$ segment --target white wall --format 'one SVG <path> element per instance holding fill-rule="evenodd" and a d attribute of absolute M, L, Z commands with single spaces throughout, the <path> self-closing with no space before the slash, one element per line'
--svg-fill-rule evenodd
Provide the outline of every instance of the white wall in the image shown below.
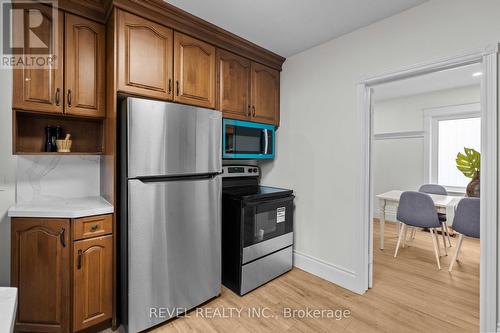
<path fill-rule="evenodd" d="M 477 50 L 500 40 L 500 0 L 432 0 L 424 4 L 286 59 L 281 77 L 281 125 L 277 135 L 277 155 L 274 163 L 265 164 L 263 182 L 280 186 L 293 188 L 296 192 L 296 232 L 295 249 L 313 259 L 315 266 L 328 271 L 332 280 L 343 281 L 360 270 L 360 263 L 354 261 L 351 254 L 360 247 L 354 228 L 359 207 L 357 188 L 361 172 L 361 141 L 360 125 L 356 117 L 356 84 L 365 77 L 432 60 L 461 54 L 466 51 Z"/>
<path fill-rule="evenodd" d="M 424 138 L 397 138 L 393 139 L 375 140 L 373 146 L 373 167 L 374 195 L 395 189 L 410 190 L 418 190 L 419 186 L 429 181 L 425 179 L 424 168 Z M 426 109 L 454 105 L 480 102 L 480 86 L 472 86 L 452 89 L 374 102 L 374 134 L 410 131 L 424 131 L 424 117 L 422 112 Z M 388 209 L 386 218 L 391 221 L 395 220 L 395 212 Z M 375 207 L 378 207 L 378 201 L 374 198 Z M 374 216 L 380 216 L 376 210 Z M 375 95 L 377 90 L 375 86 Z"/>

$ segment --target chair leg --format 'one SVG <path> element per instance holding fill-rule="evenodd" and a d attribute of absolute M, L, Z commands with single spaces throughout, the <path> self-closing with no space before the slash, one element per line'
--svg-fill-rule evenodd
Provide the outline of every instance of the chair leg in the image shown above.
<path fill-rule="evenodd" d="M 434 250 L 435 255 L 437 262 L 438 267 L 439 271 L 441 269 L 440 260 L 439 245 L 437 239 L 437 237 L 433 228 L 430 228 L 430 231 L 432 239 Z"/>
<path fill-rule="evenodd" d="M 461 247 L 463 239 L 463 235 L 461 234 L 460 233 L 459 238 L 457 244 L 455 253 L 450 263 L 449 270 L 450 273 L 456 260 L 457 261 L 458 261 L 458 257 Z"/>
<path fill-rule="evenodd" d="M 444 225 L 446 229 L 446 233 L 450 249 L 452 247 L 451 243 L 451 239 L 449 229 L 446 223 L 444 223 Z"/>
<path fill-rule="evenodd" d="M 440 225 L 442 225 L 441 229 L 442 233 L 443 245 L 446 257 L 448 255 L 447 252 L 447 247 L 445 234 L 446 226 L 445 228 L 445 224 L 444 222 Z"/>
<path fill-rule="evenodd" d="M 406 225 L 404 224 L 403 224 L 399 231 L 399 234 L 397 243 L 395 251 L 394 258 L 396 258 L 398 251 L 401 240 L 402 237 L 405 229 L 406 229 Z"/>
<path fill-rule="evenodd" d="M 404 231 L 403 235 L 404 235 L 402 239 L 402 248 L 405 248 L 406 244 L 407 234 L 408 228 L 405 224 L 403 227 Z"/>

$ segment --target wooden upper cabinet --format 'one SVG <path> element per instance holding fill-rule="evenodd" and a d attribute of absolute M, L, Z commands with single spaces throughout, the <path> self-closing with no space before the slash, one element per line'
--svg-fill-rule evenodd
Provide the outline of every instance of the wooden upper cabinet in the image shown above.
<path fill-rule="evenodd" d="M 210 108 L 215 108 L 215 84 L 216 80 L 215 73 L 215 47 L 204 42 L 181 33 L 175 32 L 174 37 L 174 67 L 175 91 L 174 100 L 183 103 L 195 105 Z"/>
<path fill-rule="evenodd" d="M 12 258 L 11 267 L 11 285 L 19 289 L 16 331 L 31 332 L 69 332 L 70 267 L 70 221 L 65 219 L 28 219 L 14 218 L 11 225 Z"/>
<path fill-rule="evenodd" d="M 252 63 L 251 70 L 251 80 L 252 120 L 258 122 L 279 125 L 279 72 L 266 66 L 256 63 Z"/>
<path fill-rule="evenodd" d="M 112 317 L 112 301 L 113 285 L 112 281 L 113 253 L 112 249 L 113 245 L 112 236 L 97 237 L 74 242 L 73 260 L 73 331 L 78 331 L 102 322 Z"/>
<path fill-rule="evenodd" d="M 14 16 L 14 28 L 18 23 L 24 25 L 24 29 L 13 29 L 13 39 L 22 41 L 22 54 L 29 58 L 32 55 L 37 55 L 43 52 L 55 56 L 55 61 L 51 62 L 47 62 L 46 68 L 16 67 L 13 71 L 13 108 L 17 109 L 32 110 L 46 112 L 63 113 L 63 54 L 64 14 L 59 12 L 57 17 L 52 17 L 52 9 L 46 6 L 40 5 L 36 7 L 43 16 L 42 24 L 36 28 L 36 35 L 29 29 L 30 15 L 38 15 L 38 13 L 25 9 L 22 19 L 22 23 L 17 22 L 16 19 L 21 19 L 21 16 Z M 57 29 L 53 28 L 57 22 Z M 30 9 L 36 5 L 31 4 Z M 38 18 L 32 17 L 32 21 Z M 24 37 L 20 35 L 24 33 Z"/>
<path fill-rule="evenodd" d="M 98 23 L 73 15 L 67 14 L 65 24 L 65 113 L 69 114 L 86 116 L 105 117 L 105 27 Z"/>
<path fill-rule="evenodd" d="M 147 97 L 168 100 L 172 100 L 173 86 L 173 78 L 172 74 L 173 66 L 173 31 L 163 26 L 123 11 L 119 11 L 117 28 L 118 30 L 118 90 L 129 93 Z"/>
<path fill-rule="evenodd" d="M 251 109 L 250 100 L 250 78 L 251 64 L 249 60 L 223 50 L 217 49 L 217 95 L 218 109 L 223 112 L 223 117 L 246 120 L 249 118 Z"/>

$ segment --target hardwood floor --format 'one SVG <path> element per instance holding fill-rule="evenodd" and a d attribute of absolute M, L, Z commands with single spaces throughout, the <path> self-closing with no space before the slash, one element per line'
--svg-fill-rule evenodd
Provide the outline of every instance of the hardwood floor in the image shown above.
<path fill-rule="evenodd" d="M 299 269 L 295 269 L 243 297 L 237 296 L 224 287 L 221 296 L 203 306 L 201 310 L 212 311 L 212 317 L 217 310 L 243 309 L 240 317 L 236 315 L 231 318 L 202 318 L 196 309 L 188 313 L 189 317 L 175 319 L 151 331 L 155 333 L 186 332 L 353 332 L 479 332 L 479 240 L 465 238 L 460 258 L 461 262 L 455 265 L 452 273 L 448 273 L 448 266 L 453 253 L 449 251 L 448 256 L 441 258 L 442 269 L 438 272 L 433 252 L 430 234 L 422 231 L 417 232 L 416 239 L 407 243 L 407 247 L 399 251 L 397 259 L 393 257 L 397 237 L 395 224 L 386 222 L 385 251 L 378 250 L 378 224 L 375 224 L 374 277 L 373 287 L 362 297 Z M 339 320 L 332 318 L 315 319 L 309 318 L 284 318 L 284 308 L 298 309 L 347 310 L 351 313 L 349 317 Z M 248 309 L 264 308 L 264 314 L 273 316 L 271 318 L 255 318 L 248 315 Z M 454 237 L 451 244 L 457 243 Z"/>

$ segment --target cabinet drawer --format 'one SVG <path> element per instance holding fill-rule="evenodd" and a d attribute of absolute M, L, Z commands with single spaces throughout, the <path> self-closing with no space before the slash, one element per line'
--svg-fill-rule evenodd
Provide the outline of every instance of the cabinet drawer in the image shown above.
<path fill-rule="evenodd" d="M 96 216 L 75 219 L 73 225 L 73 239 L 76 240 L 83 239 L 100 236 L 112 233 L 112 215 L 102 215 Z"/>

